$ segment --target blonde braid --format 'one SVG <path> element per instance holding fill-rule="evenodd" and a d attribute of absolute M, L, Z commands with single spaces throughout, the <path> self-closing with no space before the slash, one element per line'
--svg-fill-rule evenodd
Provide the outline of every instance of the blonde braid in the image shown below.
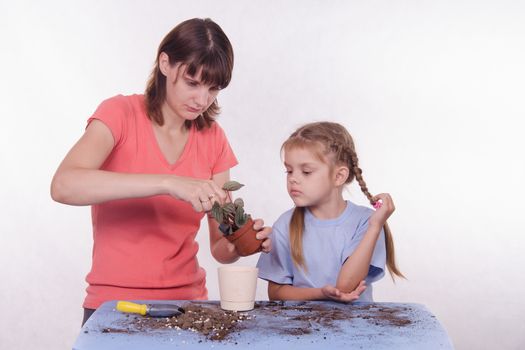
<path fill-rule="evenodd" d="M 362 176 L 362 171 L 360 167 L 359 169 L 358 163 L 358 159 L 357 155 L 355 151 L 350 149 L 349 152 L 350 152 L 351 166 L 351 171 L 359 185 L 361 189 L 361 190 L 365 195 L 369 201 L 371 205 L 375 204 L 373 197 L 369 191 L 365 182 Z"/>
<path fill-rule="evenodd" d="M 400 271 L 395 261 L 395 252 L 392 234 L 387 222 L 386 221 L 383 228 L 385 236 L 386 260 L 388 270 L 393 280 L 395 275 L 404 278 L 404 275 Z M 353 149 L 349 149 L 350 156 L 351 162 L 350 160 L 351 171 L 359 185 L 362 191 L 365 195 L 369 201 L 371 205 L 374 205 L 376 202 L 371 194 L 368 190 L 367 186 L 362 176 L 362 170 L 358 166 L 358 158 L 356 153 Z"/>

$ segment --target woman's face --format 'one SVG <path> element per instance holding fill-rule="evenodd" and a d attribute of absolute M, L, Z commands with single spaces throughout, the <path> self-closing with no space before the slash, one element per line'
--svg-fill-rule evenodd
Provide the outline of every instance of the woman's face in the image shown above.
<path fill-rule="evenodd" d="M 201 68 L 193 77 L 186 73 L 186 65 L 178 64 L 172 66 L 168 64 L 163 66 L 161 60 L 161 71 L 166 77 L 166 99 L 162 111 L 164 116 L 169 118 L 174 117 L 186 120 L 193 120 L 206 111 L 215 100 L 219 92 L 219 88 L 202 83 L 201 78 Z"/>

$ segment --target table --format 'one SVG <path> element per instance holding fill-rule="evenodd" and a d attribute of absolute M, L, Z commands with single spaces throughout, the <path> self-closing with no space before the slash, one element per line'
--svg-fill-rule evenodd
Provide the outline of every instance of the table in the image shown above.
<path fill-rule="evenodd" d="M 344 349 L 454 349 L 446 332 L 434 315 L 424 305 L 412 303 L 362 303 L 342 304 L 329 301 L 281 302 L 257 301 L 254 310 L 246 312 L 221 311 L 218 301 L 135 301 L 142 303 L 173 303 L 186 308 L 186 313 L 178 318 L 153 318 L 136 315 L 123 314 L 115 310 L 116 301 L 109 301 L 100 306 L 82 328 L 73 348 L 77 350 L 133 349 L 243 349 L 247 347 L 251 349 L 317 349 L 321 348 Z"/>

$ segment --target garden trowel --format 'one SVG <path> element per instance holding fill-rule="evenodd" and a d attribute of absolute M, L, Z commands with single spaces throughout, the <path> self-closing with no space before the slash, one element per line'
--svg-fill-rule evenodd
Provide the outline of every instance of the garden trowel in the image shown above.
<path fill-rule="evenodd" d="M 118 301 L 116 307 L 117 310 L 126 313 L 133 313 L 155 317 L 168 317 L 177 316 L 185 312 L 185 310 L 177 305 L 171 304 L 139 304 L 127 301 Z"/>

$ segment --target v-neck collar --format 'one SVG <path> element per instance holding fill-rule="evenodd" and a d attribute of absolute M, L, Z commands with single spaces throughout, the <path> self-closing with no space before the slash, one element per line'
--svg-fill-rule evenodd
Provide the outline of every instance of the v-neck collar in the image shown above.
<path fill-rule="evenodd" d="M 169 170 L 173 170 L 177 168 L 184 160 L 189 152 L 192 143 L 194 139 L 195 130 L 195 126 L 193 123 L 189 130 L 189 134 L 183 149 L 178 159 L 172 164 L 169 163 L 161 149 L 155 134 L 153 127 L 153 122 L 148 118 L 149 122 L 149 126 L 150 136 L 152 139 L 153 147 L 155 150 L 155 152 L 161 161 Z"/>

